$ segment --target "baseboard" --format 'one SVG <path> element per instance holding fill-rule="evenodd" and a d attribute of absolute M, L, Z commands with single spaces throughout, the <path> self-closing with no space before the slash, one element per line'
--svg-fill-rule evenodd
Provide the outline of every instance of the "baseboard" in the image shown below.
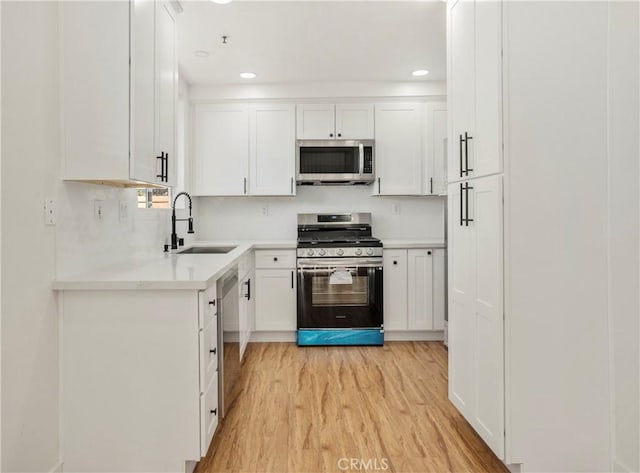
<path fill-rule="evenodd" d="M 64 469 L 63 468 L 64 464 L 63 461 L 59 461 L 57 465 L 48 472 L 51 473 L 63 473 Z"/>
<path fill-rule="evenodd" d="M 198 462 L 194 461 L 187 461 L 185 464 L 185 473 L 193 473 L 195 469 L 198 464 Z"/>
<path fill-rule="evenodd" d="M 521 473 L 522 471 L 522 464 L 507 464 L 503 462 L 503 464 L 507 467 L 510 472 L 511 473 Z"/>
<path fill-rule="evenodd" d="M 441 341 L 445 338 L 442 330 L 437 331 L 385 331 L 384 337 L 386 341 Z M 254 331 L 251 335 L 250 342 L 256 343 L 279 342 L 296 342 L 296 331 Z"/>
<path fill-rule="evenodd" d="M 385 330 L 385 341 L 442 341 L 444 337 L 443 331 L 391 331 Z"/>

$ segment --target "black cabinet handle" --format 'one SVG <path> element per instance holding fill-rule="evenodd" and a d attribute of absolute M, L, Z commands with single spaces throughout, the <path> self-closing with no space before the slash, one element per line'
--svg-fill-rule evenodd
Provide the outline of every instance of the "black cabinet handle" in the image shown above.
<path fill-rule="evenodd" d="M 247 289 L 247 293 L 245 296 L 249 301 L 251 298 L 251 281 L 249 278 L 247 282 L 246 281 Z"/>
<path fill-rule="evenodd" d="M 341 133 L 337 133 L 339 134 L 336 136 L 341 137 Z"/>
<path fill-rule="evenodd" d="M 247 193 L 247 180 L 246 176 L 243 180 L 243 191 L 246 196 Z"/>
<path fill-rule="evenodd" d="M 460 177 L 463 177 L 464 173 L 463 160 L 463 150 L 462 152 L 463 144 L 463 136 L 461 133 L 459 136 L 459 171 Z"/>
<path fill-rule="evenodd" d="M 397 261 L 393 261 L 393 265 L 397 265 L 399 263 Z"/>
<path fill-rule="evenodd" d="M 430 181 L 430 194 L 433 194 L 433 179 L 431 176 Z"/>
<path fill-rule="evenodd" d="M 465 175 L 468 175 L 470 171 L 473 171 L 473 169 L 469 168 L 468 155 L 468 141 L 474 138 L 471 136 L 469 136 L 467 132 L 465 132 L 464 142 L 465 144 Z"/>
<path fill-rule="evenodd" d="M 294 179 L 293 177 L 290 179 L 291 191 L 292 196 L 294 192 Z"/>
<path fill-rule="evenodd" d="M 214 409 L 210 410 L 210 413 L 213 415 L 217 415 L 217 409 Z"/>
<path fill-rule="evenodd" d="M 161 171 L 160 174 L 156 174 L 156 178 L 160 178 L 161 182 L 164 182 L 164 177 L 165 161 L 164 152 L 161 152 L 161 156 L 158 156 L 155 158 L 160 160 L 161 167 Z"/>
<path fill-rule="evenodd" d="M 464 221 L 463 200 L 464 188 L 462 183 L 460 183 L 460 193 L 459 197 L 460 205 L 460 226 L 463 226 Z"/>
<path fill-rule="evenodd" d="M 467 183 L 465 183 L 465 197 L 466 215 L 464 220 L 465 222 L 465 226 L 469 226 L 469 222 L 473 222 L 474 220 L 470 218 L 469 217 L 469 190 L 470 190 L 474 189 Z"/>
<path fill-rule="evenodd" d="M 332 137 L 334 136 L 333 133 L 330 133 L 329 136 Z"/>
<path fill-rule="evenodd" d="M 291 271 L 291 288 L 294 289 L 294 271 Z"/>
<path fill-rule="evenodd" d="M 278 257 L 274 257 L 273 260 L 275 262 L 279 261 L 278 260 Z"/>
<path fill-rule="evenodd" d="M 210 354 L 216 354 L 217 350 L 218 349 L 214 348 L 209 350 Z"/>
<path fill-rule="evenodd" d="M 381 192 L 381 179 L 379 176 L 377 180 L 378 186 L 378 194 L 382 193 Z"/>
<path fill-rule="evenodd" d="M 168 164 L 169 156 L 168 152 L 165 152 L 164 167 L 164 182 L 168 182 Z"/>
<path fill-rule="evenodd" d="M 432 251 L 427 251 L 427 255 L 431 255 L 432 253 Z"/>

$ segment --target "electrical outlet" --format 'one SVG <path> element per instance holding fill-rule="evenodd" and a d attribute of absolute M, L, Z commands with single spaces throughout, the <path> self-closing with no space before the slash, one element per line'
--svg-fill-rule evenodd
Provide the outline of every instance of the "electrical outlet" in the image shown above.
<path fill-rule="evenodd" d="M 128 201 L 124 200 L 119 202 L 119 222 L 123 224 L 128 222 Z"/>
<path fill-rule="evenodd" d="M 268 216 L 269 214 L 269 210 L 268 205 L 264 205 L 263 207 L 262 205 L 262 215 L 264 216 Z"/>
<path fill-rule="evenodd" d="M 95 199 L 94 202 L 94 218 L 95 220 L 100 222 L 103 220 L 104 214 L 104 202 L 103 200 Z"/>
<path fill-rule="evenodd" d="M 399 214 L 401 213 L 401 209 L 400 204 L 396 203 L 394 204 L 392 204 L 392 214 Z"/>
<path fill-rule="evenodd" d="M 55 200 L 51 198 L 47 198 L 44 205 L 45 221 L 45 225 L 56 225 L 56 205 Z"/>

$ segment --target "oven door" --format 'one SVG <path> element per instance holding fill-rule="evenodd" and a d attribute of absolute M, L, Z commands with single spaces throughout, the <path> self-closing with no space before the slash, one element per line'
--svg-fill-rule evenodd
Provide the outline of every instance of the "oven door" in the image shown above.
<path fill-rule="evenodd" d="M 298 259 L 297 312 L 298 329 L 355 328 L 383 328 L 383 273 L 382 260 L 378 258 L 308 259 Z"/>

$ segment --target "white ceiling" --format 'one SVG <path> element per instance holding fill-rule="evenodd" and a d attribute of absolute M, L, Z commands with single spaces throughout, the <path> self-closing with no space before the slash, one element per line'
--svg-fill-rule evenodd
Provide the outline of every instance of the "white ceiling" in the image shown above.
<path fill-rule="evenodd" d="M 270 83 L 279 82 L 444 80 L 446 75 L 445 32 L 446 2 L 437 1 L 234 1 L 229 4 L 221 5 L 206 1 L 182 1 L 184 11 L 177 17 L 178 33 L 178 53 L 181 73 L 190 84 Z M 412 78 L 411 72 L 417 69 L 428 69 L 431 74 L 422 78 Z M 255 72 L 259 76 L 253 80 L 240 79 L 239 72 Z M 207 50 L 211 55 L 206 58 L 199 58 L 194 55 L 195 50 Z M 222 44 L 221 35 L 229 35 L 227 46 Z"/>

